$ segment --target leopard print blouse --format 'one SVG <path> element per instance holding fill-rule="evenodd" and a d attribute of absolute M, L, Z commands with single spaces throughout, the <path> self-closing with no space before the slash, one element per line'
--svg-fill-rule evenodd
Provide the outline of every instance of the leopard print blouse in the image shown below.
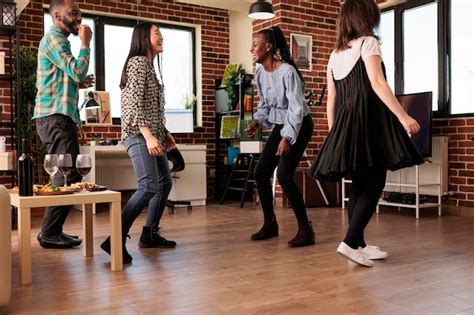
<path fill-rule="evenodd" d="M 165 104 L 164 89 L 162 84 L 158 81 L 155 70 L 152 63 L 144 56 L 135 56 L 129 60 L 126 71 L 127 81 L 126 85 L 121 92 L 121 113 L 122 135 L 122 141 L 124 141 L 131 135 L 140 135 L 139 126 L 148 126 L 152 134 L 165 145 L 165 137 L 167 133 L 165 126 L 164 106 Z"/>

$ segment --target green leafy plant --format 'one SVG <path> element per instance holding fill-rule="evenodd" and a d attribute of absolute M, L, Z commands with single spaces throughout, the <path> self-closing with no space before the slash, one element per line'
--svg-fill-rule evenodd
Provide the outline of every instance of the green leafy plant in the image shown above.
<path fill-rule="evenodd" d="M 184 105 L 185 109 L 189 110 L 193 109 L 196 105 L 197 103 L 197 99 L 195 95 L 193 94 L 189 95 L 185 97 L 185 100 Z"/>
<path fill-rule="evenodd" d="M 37 91 L 36 86 L 36 74 L 37 54 L 30 48 L 23 46 L 18 46 L 19 62 L 19 69 L 20 77 L 17 84 L 20 91 L 19 99 L 17 103 L 19 107 L 19 123 L 18 138 L 27 138 L 31 135 L 33 128 L 33 123 L 31 119 L 35 103 L 35 99 Z"/>
<path fill-rule="evenodd" d="M 19 100 L 18 98 L 17 104 L 19 111 L 19 129 L 17 132 L 18 140 L 24 138 L 29 139 L 31 156 L 34 158 L 37 169 L 38 182 L 42 184 L 44 178 L 42 163 L 46 150 L 34 128 L 34 123 L 31 118 L 32 118 L 37 90 L 36 86 L 37 60 L 37 56 L 36 49 L 32 47 L 18 46 L 19 66 L 19 72 L 20 76 L 14 90 L 15 96 L 18 88 L 20 89 Z M 18 73 L 18 69 L 14 70 Z"/>
<path fill-rule="evenodd" d="M 228 100 L 227 104 L 229 112 L 233 110 L 234 104 L 236 103 L 237 99 L 236 86 L 239 80 L 239 72 L 235 71 L 236 72 L 233 72 L 228 75 L 228 79 L 226 82 L 225 88 L 227 95 Z"/>

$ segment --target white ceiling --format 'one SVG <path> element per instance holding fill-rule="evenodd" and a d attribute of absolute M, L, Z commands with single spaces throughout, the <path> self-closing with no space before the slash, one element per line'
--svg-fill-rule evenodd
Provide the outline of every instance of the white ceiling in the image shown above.
<path fill-rule="evenodd" d="M 244 12 L 248 12 L 250 4 L 251 4 L 257 0 L 175 0 L 176 2 L 181 3 L 185 3 L 204 6 L 213 8 L 217 8 L 230 10 Z M 271 0 L 267 0 L 267 2 L 272 2 Z"/>

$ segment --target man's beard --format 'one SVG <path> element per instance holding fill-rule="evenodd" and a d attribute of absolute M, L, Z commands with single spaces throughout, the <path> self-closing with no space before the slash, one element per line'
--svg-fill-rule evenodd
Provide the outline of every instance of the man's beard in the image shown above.
<path fill-rule="evenodd" d="M 72 21 L 67 18 L 63 17 L 62 20 L 63 24 L 67 27 L 69 32 L 74 35 L 76 36 L 78 35 L 78 31 L 77 27 Z"/>

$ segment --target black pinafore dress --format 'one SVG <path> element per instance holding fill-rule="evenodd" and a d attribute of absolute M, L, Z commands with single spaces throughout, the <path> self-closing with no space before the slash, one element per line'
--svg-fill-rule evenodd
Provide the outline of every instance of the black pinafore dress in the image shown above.
<path fill-rule="evenodd" d="M 372 89 L 362 56 L 360 56 L 358 61 L 347 77 L 340 80 L 333 79 L 336 87 L 336 113 L 334 125 L 307 173 L 314 178 L 329 181 L 338 181 L 354 172 L 367 172 L 372 168 L 385 168 L 393 171 L 403 168 L 424 163 L 424 160 L 414 145 L 403 127 L 396 117 L 380 99 Z"/>

